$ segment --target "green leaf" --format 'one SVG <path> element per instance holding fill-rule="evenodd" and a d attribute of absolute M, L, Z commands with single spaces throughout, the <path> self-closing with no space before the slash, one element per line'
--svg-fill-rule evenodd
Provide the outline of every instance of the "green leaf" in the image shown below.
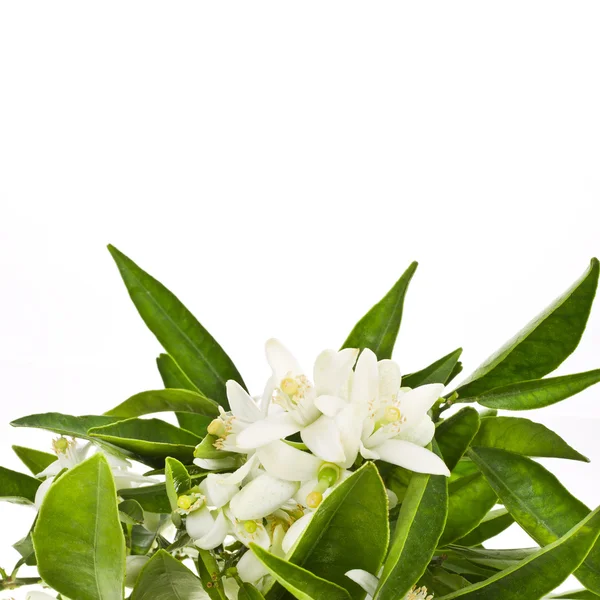
<path fill-rule="evenodd" d="M 204 438 L 207 434 L 208 425 L 212 422 L 213 417 L 208 417 L 200 414 L 188 412 L 179 412 L 175 413 L 180 427 L 189 431 L 202 438 Z"/>
<path fill-rule="evenodd" d="M 166 388 L 179 389 L 183 389 L 199 393 L 200 391 L 185 374 L 170 355 L 166 354 L 160 354 L 156 360 L 157 366 L 165 387 Z"/>
<path fill-rule="evenodd" d="M 301 600 L 350 600 L 350 596 L 346 589 L 313 574 L 305 569 L 272 554 L 266 550 L 255 544 L 250 544 L 252 551 L 273 577 L 295 597 Z"/>
<path fill-rule="evenodd" d="M 192 481 L 188 472 L 184 465 L 174 458 L 168 457 L 165 462 L 165 478 L 166 490 L 172 511 L 177 510 L 177 504 L 178 496 L 185 493 L 192 488 Z"/>
<path fill-rule="evenodd" d="M 182 411 L 196 413 L 209 416 L 219 416 L 218 404 L 199 393 L 181 389 L 165 389 L 141 392 L 131 397 L 105 414 L 109 416 L 118 417 L 125 419 L 153 413 L 169 411 Z"/>
<path fill-rule="evenodd" d="M 435 437 L 445 462 L 449 470 L 453 470 L 468 448 L 471 442 L 477 433 L 480 421 L 479 415 L 475 409 L 471 407 L 465 407 L 453 415 L 441 422 L 436 429 Z"/>
<path fill-rule="evenodd" d="M 132 499 L 138 502 L 146 512 L 166 514 L 171 513 L 171 509 L 164 482 L 157 484 L 135 488 L 128 488 L 119 490 L 119 496 L 125 499 Z"/>
<path fill-rule="evenodd" d="M 530 557 L 539 551 L 538 547 L 530 548 L 504 549 L 468 548 L 453 545 L 444 551 L 447 558 L 451 561 L 456 554 L 465 558 L 477 565 L 499 571 L 518 565 L 522 561 Z"/>
<path fill-rule="evenodd" d="M 57 455 L 21 446 L 13 445 L 12 448 L 16 454 L 33 475 L 36 475 L 44 470 L 51 464 L 57 460 Z"/>
<path fill-rule="evenodd" d="M 530 381 L 523 381 L 491 389 L 472 399 L 485 407 L 509 410 L 528 410 L 540 408 L 551 405 L 577 394 L 600 381 L 600 369 L 582 373 L 544 379 L 538 379 Z"/>
<path fill-rule="evenodd" d="M 403 597 L 424 573 L 433 555 L 445 524 L 448 504 L 447 479 L 443 476 L 415 473 L 411 479 L 398 518 L 396 528 L 392 536 L 389 553 L 384 564 L 384 569 L 380 580 L 378 600 L 396 600 Z"/>
<path fill-rule="evenodd" d="M 25 474 L 20 473 L 0 466 L 0 501 L 6 501 L 17 504 L 32 504 L 35 499 L 36 492 L 42 481 Z"/>
<path fill-rule="evenodd" d="M 246 582 L 243 583 L 238 592 L 238 600 L 265 600 L 264 597 L 252 584 Z"/>
<path fill-rule="evenodd" d="M 219 459 L 236 455 L 233 453 L 217 449 L 214 445 L 218 438 L 216 436 L 206 435 L 200 444 L 197 445 L 194 452 L 194 457 L 206 459 Z"/>
<path fill-rule="evenodd" d="M 470 450 L 469 455 L 477 465 L 517 523 L 540 545 L 546 545 L 554 542 L 566 533 L 589 514 L 589 509 L 566 490 L 553 474 L 531 459 L 501 449 L 476 447 Z M 575 574 L 585 587 L 596 593 L 600 592 L 600 543 L 588 555 L 582 565 Z"/>
<path fill-rule="evenodd" d="M 96 427 L 89 430 L 89 434 L 92 439 L 98 439 L 106 442 L 142 457 L 143 461 L 154 466 L 163 466 L 165 457 L 172 456 L 183 462 L 192 462 L 195 445 L 199 443 L 200 438 L 192 433 L 157 419 L 142 419 L 132 418 L 102 427 Z"/>
<path fill-rule="evenodd" d="M 35 566 L 36 564 L 35 550 L 34 550 L 32 538 L 32 530 L 26 536 L 11 546 L 21 555 L 23 563 L 29 566 Z"/>
<path fill-rule="evenodd" d="M 83 416 L 76 416 L 66 415 L 59 413 L 43 413 L 41 414 L 35 414 L 20 418 L 10 423 L 14 427 L 20 427 L 37 428 L 51 431 L 61 435 L 75 437 L 83 439 L 91 439 L 87 431 L 91 428 L 104 426 L 119 422 L 122 418 L 107 416 L 97 416 L 93 415 Z"/>
<path fill-rule="evenodd" d="M 600 596 L 597 595 L 587 590 L 577 590 L 575 591 L 567 592 L 563 594 L 549 596 L 546 598 L 552 599 L 575 600 L 597 600 Z"/>
<path fill-rule="evenodd" d="M 364 599 L 364 591 L 344 574 L 351 569 L 362 569 L 372 573 L 378 573 L 385 556 L 389 537 L 387 506 L 387 493 L 376 467 L 369 461 L 335 488 L 322 502 L 289 558 L 290 562 L 302 567 L 317 576 L 337 584 L 348 590 L 352 598 Z M 268 599 L 280 598 L 282 590 L 276 586 L 266 594 Z"/>
<path fill-rule="evenodd" d="M 157 536 L 157 532 L 148 530 L 142 525 L 134 525 L 131 530 L 131 555 L 147 555 L 155 541 Z"/>
<path fill-rule="evenodd" d="M 45 497 L 33 533 L 33 539 L 40 575 L 47 584 L 63 595 L 80 600 L 122 600 L 125 569 L 125 542 L 118 514 L 116 492 L 111 470 L 104 456 L 98 453 L 65 473 L 51 485 Z"/>
<path fill-rule="evenodd" d="M 600 519 L 599 512 L 595 511 L 559 539 L 511 567 L 499 572 L 488 579 L 444 596 L 437 600 L 450 600 L 456 598 L 470 600 L 538 600 L 545 594 L 554 590 L 579 566 L 600 535 Z"/>
<path fill-rule="evenodd" d="M 599 261 L 593 258 L 590 267 L 578 281 L 499 350 L 482 364 L 472 375 L 467 378 L 457 390 L 460 401 L 472 401 L 489 390 L 510 384 L 540 378 L 555 370 L 576 348 L 585 329 L 597 287 L 599 271 Z"/>
<path fill-rule="evenodd" d="M 448 515 L 445 528 L 439 543 L 442 547 L 463 537 L 477 527 L 496 503 L 498 497 L 486 480 L 480 473 L 476 474 L 451 482 L 448 487 L 449 494 Z"/>
<path fill-rule="evenodd" d="M 199 550 L 199 554 L 197 563 L 198 567 L 198 571 L 205 591 L 212 600 L 227 600 L 223 587 L 222 579 L 220 575 L 220 568 L 213 553 L 207 550 Z"/>
<path fill-rule="evenodd" d="M 422 370 L 402 377 L 402 386 L 413 388 L 423 385 L 434 383 L 440 383 L 447 384 L 453 374 L 463 350 L 460 348 L 441 358 Z"/>
<path fill-rule="evenodd" d="M 142 507 L 136 500 L 128 499 L 119 503 L 118 507 L 120 520 L 124 523 L 130 525 L 138 525 L 143 523 L 144 519 L 144 512 Z"/>
<path fill-rule="evenodd" d="M 472 446 L 497 448 L 528 456 L 541 457 L 552 457 L 589 462 L 589 460 L 571 447 L 558 435 L 543 425 L 523 418 L 511 417 L 486 417 L 481 420 L 481 426 L 472 444 Z"/>
<path fill-rule="evenodd" d="M 200 580 L 186 566 L 163 550 L 159 550 L 148 562 L 141 571 L 130 599 L 133 600 L 203 600 L 205 596 Z"/>
<path fill-rule="evenodd" d="M 402 318 L 404 301 L 408 286 L 416 270 L 418 263 L 414 261 L 393 287 L 356 325 L 341 348 L 369 348 L 376 354 L 379 360 L 391 358 L 392 352 L 399 330 Z"/>
<path fill-rule="evenodd" d="M 108 248 L 116 263 L 130 295 L 140 315 L 154 335 L 198 389 L 224 406 L 228 407 L 225 385 L 227 380 L 233 379 L 245 387 L 242 378 L 230 358 L 216 341 L 179 300 L 166 288 L 110 244 Z"/>
<path fill-rule="evenodd" d="M 458 574 L 450 573 L 442 568 L 437 567 L 427 570 L 417 585 L 417 587 L 425 586 L 430 594 L 438 596 L 452 592 L 468 586 L 470 582 Z"/>
<path fill-rule="evenodd" d="M 506 530 L 510 525 L 514 523 L 514 519 L 505 508 L 502 508 L 493 510 L 488 513 L 477 527 L 468 534 L 454 543 L 464 546 L 476 546 Z"/>

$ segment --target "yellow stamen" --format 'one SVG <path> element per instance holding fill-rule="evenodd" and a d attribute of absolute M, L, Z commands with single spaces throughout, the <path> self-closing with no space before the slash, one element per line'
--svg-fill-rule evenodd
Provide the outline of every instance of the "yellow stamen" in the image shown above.
<path fill-rule="evenodd" d="M 282 391 L 289 396 L 294 396 L 298 392 L 299 386 L 297 381 L 293 378 L 284 378 L 281 382 L 281 387 L 280 385 Z"/>
<path fill-rule="evenodd" d="M 402 415 L 398 408 L 393 406 L 388 406 L 385 411 L 385 420 L 391 423 L 400 421 Z"/>
<path fill-rule="evenodd" d="M 178 497 L 177 502 L 177 507 L 180 509 L 185 510 L 189 510 L 192 504 L 192 500 L 190 496 L 184 495 Z"/>
<path fill-rule="evenodd" d="M 323 499 L 323 493 L 316 491 L 312 491 L 314 492 L 309 493 L 306 499 L 306 503 L 309 508 L 316 509 L 321 503 Z"/>
<path fill-rule="evenodd" d="M 226 429 L 225 425 L 221 419 L 215 419 L 208 425 L 207 430 L 210 435 L 221 437 L 225 435 Z"/>
<path fill-rule="evenodd" d="M 244 522 L 244 528 L 247 532 L 251 534 L 255 533 L 258 527 L 256 521 L 249 520 Z"/>
<path fill-rule="evenodd" d="M 53 447 L 56 453 L 62 453 L 66 452 L 69 447 L 69 442 L 65 437 L 61 437 L 53 441 Z"/>

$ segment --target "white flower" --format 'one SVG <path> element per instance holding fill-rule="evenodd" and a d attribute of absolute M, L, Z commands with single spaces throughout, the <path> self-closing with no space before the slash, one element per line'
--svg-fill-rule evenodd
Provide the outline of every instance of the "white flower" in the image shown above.
<path fill-rule="evenodd" d="M 368 593 L 366 600 L 372 600 L 379 584 L 379 578 L 372 574 L 364 570 L 358 569 L 354 569 L 345 573 L 345 575 L 359 585 L 364 590 Z M 417 588 L 414 585 L 411 590 L 406 594 L 402 600 L 433 600 L 433 595 L 428 595 L 426 587 Z"/>
<path fill-rule="evenodd" d="M 328 412 L 336 412 L 338 407 L 344 404 L 343 396 L 358 353 L 356 349 L 346 349 L 339 352 L 328 350 L 324 352 L 317 358 L 314 369 L 314 383 L 310 381 L 295 359 L 281 343 L 274 339 L 267 341 L 266 348 L 267 359 L 273 372 L 266 389 L 271 391 L 271 410 L 266 418 L 256 422 L 238 435 L 238 444 L 243 448 L 257 448 L 299 432 L 304 443 L 314 454 L 327 461 L 336 463 L 345 462 L 344 450 L 337 435 L 330 435 L 335 432 L 333 420 L 328 416 Z"/>

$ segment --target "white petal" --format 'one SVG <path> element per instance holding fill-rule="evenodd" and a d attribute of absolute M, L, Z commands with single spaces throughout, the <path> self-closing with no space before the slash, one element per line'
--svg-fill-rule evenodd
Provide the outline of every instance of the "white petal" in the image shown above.
<path fill-rule="evenodd" d="M 239 383 L 233 380 L 228 380 L 226 384 L 227 397 L 233 414 L 239 419 L 247 423 L 252 423 L 262 418 L 261 411 L 253 399 L 242 387 Z"/>
<path fill-rule="evenodd" d="M 58 460 L 56 460 L 49 465 L 42 471 L 36 475 L 36 478 L 41 479 L 46 477 L 55 476 L 59 473 L 62 469 Z"/>
<path fill-rule="evenodd" d="M 320 354 L 315 363 L 313 373 L 315 386 L 319 394 L 330 395 L 334 396 L 339 395 L 340 391 L 346 384 L 358 355 L 358 349 L 347 348 L 338 352 L 331 350 L 326 350 Z"/>
<path fill-rule="evenodd" d="M 356 583 L 371 596 L 374 596 L 378 585 L 379 585 L 379 579 L 374 575 L 362 569 L 354 569 L 345 573 L 346 576 Z"/>
<path fill-rule="evenodd" d="M 234 534 L 237 539 L 247 547 L 250 547 L 251 542 L 266 549 L 268 549 L 271 543 L 271 540 L 264 525 L 258 522 L 256 523 L 257 527 L 253 533 L 248 533 L 245 528 L 245 521 L 240 521 L 235 518 L 229 509 L 227 513 L 233 525 Z"/>
<path fill-rule="evenodd" d="M 302 374 L 302 369 L 291 353 L 277 339 L 271 339 L 267 341 L 265 348 L 267 360 L 277 378 L 278 383 L 283 379 L 290 375 L 294 376 Z"/>
<path fill-rule="evenodd" d="M 205 506 L 203 506 L 187 515 L 186 520 L 186 529 L 189 536 L 193 539 L 200 539 L 210 531 L 214 524 L 214 519 L 209 509 Z"/>
<path fill-rule="evenodd" d="M 332 418 L 323 415 L 310 425 L 301 431 L 301 437 L 303 441 L 313 454 L 328 462 L 339 463 L 345 462 L 346 457 L 344 451 L 341 441 L 340 433 L 335 422 Z"/>
<path fill-rule="evenodd" d="M 407 469 L 416 472 L 450 476 L 450 474 L 444 462 L 435 454 L 429 450 L 403 440 L 393 439 L 385 442 L 374 449 L 379 455 L 381 460 Z"/>
<path fill-rule="evenodd" d="M 149 556 L 135 555 L 126 556 L 126 571 L 125 586 L 130 588 L 134 587 L 139 574 L 150 558 Z"/>
<path fill-rule="evenodd" d="M 49 477 L 41 483 L 36 492 L 34 502 L 35 505 L 38 510 L 40 509 L 43 502 L 44 498 L 52 483 L 55 477 Z"/>
<path fill-rule="evenodd" d="M 304 481 L 316 478 L 319 469 L 322 463 L 321 460 L 309 453 L 297 449 L 282 441 L 277 440 L 267 445 L 260 448 L 257 451 L 258 458 L 267 472 L 274 476 L 284 480 L 295 481 Z"/>
<path fill-rule="evenodd" d="M 292 525 L 287 532 L 282 543 L 282 550 L 288 555 L 300 537 L 304 532 L 310 523 L 315 513 L 311 512 L 306 514 L 296 521 Z"/>
<path fill-rule="evenodd" d="M 364 420 L 363 407 L 356 404 L 348 404 L 335 418 L 336 425 L 340 433 L 340 437 L 345 456 L 344 468 L 350 468 L 354 463 L 358 455 Z"/>
<path fill-rule="evenodd" d="M 239 485 L 250 473 L 257 463 L 258 456 L 255 453 L 250 456 L 244 464 L 234 472 L 223 476 L 219 481 L 220 484 L 229 486 L 234 485 Z"/>
<path fill-rule="evenodd" d="M 443 393 L 445 385 L 441 384 L 427 384 L 411 390 L 405 393 L 400 395 L 400 409 L 402 414 L 406 419 L 409 424 L 414 420 L 420 420 L 430 409 L 437 400 Z"/>
<path fill-rule="evenodd" d="M 193 460 L 194 464 L 205 470 L 217 470 L 226 469 L 234 467 L 238 464 L 236 457 L 226 457 L 228 458 L 216 459 L 203 459 L 197 458 Z"/>
<path fill-rule="evenodd" d="M 212 528 L 202 537 L 195 540 L 195 544 L 200 548 L 206 550 L 211 550 L 222 544 L 228 532 L 228 522 L 223 512 L 220 510 Z"/>
<path fill-rule="evenodd" d="M 367 448 L 364 446 L 362 442 L 360 442 L 360 453 L 363 457 L 364 458 L 370 460 L 378 460 L 381 458 L 380 456 L 375 449 Z"/>
<path fill-rule="evenodd" d="M 230 485 L 223 483 L 223 479 L 229 477 L 228 475 L 218 474 L 214 474 L 210 473 L 200 485 L 200 489 L 206 497 L 207 504 L 212 507 L 220 508 L 227 504 L 239 490 L 239 485 Z"/>
<path fill-rule="evenodd" d="M 120 469 L 116 469 L 112 471 L 116 486 L 117 489 L 126 489 L 135 487 L 139 484 L 145 484 L 160 483 L 157 479 L 141 475 L 131 471 L 127 471 Z"/>
<path fill-rule="evenodd" d="M 420 421 L 408 427 L 401 427 L 400 434 L 396 437 L 420 446 L 425 446 L 429 444 L 433 438 L 435 433 L 435 425 L 429 415 L 425 415 Z"/>
<path fill-rule="evenodd" d="M 237 444 L 240 448 L 253 449 L 267 444 L 273 441 L 284 438 L 298 432 L 301 427 L 290 413 L 285 412 L 274 415 L 271 415 L 264 419 L 256 422 L 252 424 L 242 431 L 237 437 Z"/>
<path fill-rule="evenodd" d="M 394 397 L 398 394 L 401 384 L 401 373 L 398 364 L 391 360 L 385 359 L 378 362 L 379 392 L 380 398 L 390 399 Z"/>
<path fill-rule="evenodd" d="M 260 519 L 272 513 L 295 494 L 299 487 L 297 483 L 282 480 L 265 473 L 252 481 L 233 497 L 230 503 L 231 511 L 236 518 L 243 521 Z"/>
<path fill-rule="evenodd" d="M 314 490 L 318 483 L 318 479 L 315 477 L 314 479 L 304 482 L 300 487 L 294 496 L 293 499 L 295 502 L 305 508 L 307 508 L 306 500 L 308 495 Z"/>
<path fill-rule="evenodd" d="M 258 582 L 263 577 L 267 575 L 268 571 L 261 561 L 258 559 L 252 551 L 247 551 L 238 562 L 237 568 L 240 578 L 243 582 L 254 583 Z"/>
<path fill-rule="evenodd" d="M 314 403 L 317 409 L 326 416 L 335 417 L 339 412 L 345 408 L 348 404 L 344 399 L 337 396 L 325 395 L 320 395 L 315 399 Z"/>
<path fill-rule="evenodd" d="M 27 593 L 26 600 L 55 600 L 56 597 L 45 593 L 43 592 L 35 591 L 31 591 Z"/>
<path fill-rule="evenodd" d="M 376 355 L 370 349 L 364 349 L 360 355 L 357 362 L 351 392 L 351 402 L 366 405 L 376 402 L 378 395 L 378 368 Z"/>

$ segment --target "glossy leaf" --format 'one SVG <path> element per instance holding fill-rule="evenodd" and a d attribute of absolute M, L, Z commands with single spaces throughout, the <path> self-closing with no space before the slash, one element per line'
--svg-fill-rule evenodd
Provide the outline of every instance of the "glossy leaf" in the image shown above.
<path fill-rule="evenodd" d="M 128 488 L 119 490 L 119 496 L 125 499 L 132 499 L 138 502 L 145 511 L 155 513 L 167 514 L 171 512 L 171 508 L 164 483 L 147 486 L 132 488 Z"/>
<path fill-rule="evenodd" d="M 596 510 L 562 537 L 511 567 L 499 572 L 488 579 L 444 596 L 437 600 L 450 600 L 456 598 L 467 600 L 532 600 L 538 600 L 558 587 L 581 563 L 600 535 L 600 516 Z"/>
<path fill-rule="evenodd" d="M 362 589 L 345 575 L 348 570 L 361 569 L 377 574 L 381 566 L 387 549 L 389 536 L 387 506 L 388 502 L 385 488 L 376 467 L 369 461 L 334 489 L 322 502 L 304 533 L 289 557 L 290 561 L 320 577 L 347 589 L 353 599 L 365 598 Z M 268 599 L 280 598 L 282 589 L 276 586 L 266 594 Z"/>
<path fill-rule="evenodd" d="M 265 600 L 264 597 L 252 584 L 245 582 L 238 591 L 238 600 Z"/>
<path fill-rule="evenodd" d="M 441 422 L 436 429 L 435 438 L 441 452 L 443 458 L 450 471 L 454 469 L 468 448 L 471 442 L 477 433 L 480 422 L 479 414 L 473 407 L 465 407 L 450 417 Z"/>
<path fill-rule="evenodd" d="M 122 600 L 125 570 L 125 542 L 118 514 L 116 491 L 110 468 L 103 454 L 96 454 L 82 463 L 70 469 L 52 484 L 45 497 L 33 533 L 33 540 L 38 563 L 38 571 L 46 583 L 63 595 L 80 600 Z"/>
<path fill-rule="evenodd" d="M 0 466 L 0 501 L 6 501 L 17 504 L 33 504 L 36 492 L 41 483 L 41 481 L 28 475 L 20 473 Z"/>
<path fill-rule="evenodd" d="M 473 563 L 480 566 L 500 571 L 517 565 L 522 561 L 530 557 L 539 551 L 538 547 L 529 548 L 507 549 L 466 548 L 453 545 L 444 551 L 450 561 L 455 553 L 467 559 Z"/>
<path fill-rule="evenodd" d="M 536 409 L 551 405 L 577 394 L 600 381 L 600 369 L 582 373 L 544 379 L 529 380 L 494 388 L 472 399 L 484 406 L 497 409 L 514 410 L 527 410 Z"/>
<path fill-rule="evenodd" d="M 470 582 L 458 574 L 449 572 L 440 567 L 435 567 L 427 570 L 419 582 L 417 587 L 425 586 L 429 592 L 436 597 L 444 595 L 460 589 L 469 586 Z"/>
<path fill-rule="evenodd" d="M 413 388 L 423 385 L 434 383 L 440 383 L 447 384 L 453 374 L 462 353 L 462 347 L 439 359 L 425 368 L 417 372 L 407 375 L 402 378 L 402 386 Z"/>
<path fill-rule="evenodd" d="M 128 499 L 119 503 L 118 507 L 120 520 L 124 523 L 130 525 L 138 525 L 143 523 L 144 519 L 144 513 L 143 509 L 139 503 L 132 499 Z"/>
<path fill-rule="evenodd" d="M 185 412 L 175 412 L 179 426 L 184 429 L 193 433 L 203 439 L 207 434 L 207 429 L 213 418 L 208 416 L 195 413 Z"/>
<path fill-rule="evenodd" d="M 589 509 L 566 490 L 553 474 L 531 459 L 509 452 L 493 448 L 472 448 L 468 453 L 486 478 L 517 523 L 540 545 L 546 545 L 556 541 L 589 514 Z M 575 574 L 585 587 L 597 593 L 600 592 L 600 543 L 590 551 L 581 566 Z"/>
<path fill-rule="evenodd" d="M 410 480 L 399 514 L 396 527 L 391 539 L 389 551 L 380 581 L 378 600 L 396 600 L 403 597 L 424 573 L 433 555 L 445 526 L 448 502 L 446 477 L 415 473 Z"/>
<path fill-rule="evenodd" d="M 167 495 L 169 499 L 171 510 L 176 511 L 178 496 L 185 493 L 192 487 L 192 482 L 189 473 L 183 464 L 174 458 L 168 457 L 165 462 L 165 482 Z"/>
<path fill-rule="evenodd" d="M 199 550 L 198 564 L 198 571 L 205 591 L 211 600 L 227 600 L 223 587 L 222 579 L 220 575 L 220 568 L 213 553 L 206 550 Z"/>
<path fill-rule="evenodd" d="M 464 546 L 476 546 L 481 544 L 485 541 L 501 533 L 514 523 L 514 519 L 505 508 L 499 508 L 491 511 L 486 515 L 478 526 L 464 537 L 459 539 L 454 543 Z"/>
<path fill-rule="evenodd" d="M 597 259 L 592 259 L 590 266 L 581 278 L 561 296 L 488 359 L 458 387 L 459 401 L 471 401 L 494 388 L 528 380 L 538 379 L 554 371 L 576 348 L 586 326 L 598 283 L 599 264 Z"/>
<path fill-rule="evenodd" d="M 41 414 L 35 414 L 20 418 L 10 423 L 14 427 L 19 427 L 38 428 L 54 432 L 61 435 L 75 437 L 85 439 L 91 439 L 87 432 L 90 428 L 106 426 L 121 421 L 119 417 L 87 415 L 89 416 L 75 416 L 58 413 L 43 413 Z"/>
<path fill-rule="evenodd" d="M 131 397 L 116 407 L 105 413 L 107 415 L 124 419 L 136 417 L 143 415 L 168 411 L 185 411 L 210 416 L 218 416 L 218 404 L 199 393 L 181 389 L 165 389 L 141 392 Z"/>
<path fill-rule="evenodd" d="M 600 596 L 597 595 L 587 590 L 574 590 L 576 591 L 566 592 L 561 594 L 549 596 L 546 598 L 551 599 L 574 600 L 597 600 Z"/>
<path fill-rule="evenodd" d="M 472 444 L 472 446 L 497 448 L 528 456 L 539 457 L 552 457 L 589 462 L 589 460 L 571 447 L 558 435 L 543 425 L 523 418 L 501 417 L 486 417 L 482 419 L 480 428 Z"/>
<path fill-rule="evenodd" d="M 46 469 L 51 464 L 57 460 L 57 455 L 30 448 L 14 445 L 11 447 L 15 453 L 34 476 Z"/>
<path fill-rule="evenodd" d="M 171 356 L 167 354 L 160 354 L 156 360 L 157 366 L 165 387 L 166 388 L 179 389 L 183 389 L 195 392 L 201 392 L 191 381 Z"/>
<path fill-rule="evenodd" d="M 198 436 L 158 419 L 141 419 L 133 418 L 102 427 L 91 428 L 89 434 L 93 439 L 97 439 L 107 442 L 143 458 L 146 463 L 158 466 L 162 465 L 166 457 L 171 456 L 183 462 L 191 462 L 193 458 L 193 452 L 196 445 L 201 440 Z"/>
<path fill-rule="evenodd" d="M 228 407 L 225 385 L 227 380 L 232 379 L 244 386 L 241 376 L 231 360 L 218 343 L 179 300 L 163 285 L 140 268 L 130 259 L 110 244 L 108 248 L 116 263 L 133 302 L 142 318 L 164 348 L 198 389 L 224 406 Z"/>
<path fill-rule="evenodd" d="M 463 537 L 477 527 L 496 503 L 497 495 L 483 476 L 478 473 L 450 483 L 448 487 L 449 494 L 448 515 L 445 528 L 440 541 L 440 546 L 449 544 Z"/>
<path fill-rule="evenodd" d="M 341 348 L 369 348 L 376 354 L 379 360 L 391 358 L 393 349 L 399 330 L 402 318 L 404 301 L 408 286 L 417 268 L 417 263 L 413 262 L 393 287 L 356 325 Z"/>
<path fill-rule="evenodd" d="M 251 544 L 252 551 L 273 577 L 295 597 L 300 600 L 350 600 L 350 596 L 346 589 L 313 574 L 305 569 L 272 554 L 266 550 L 255 544 Z"/>
<path fill-rule="evenodd" d="M 202 586 L 198 577 L 191 572 L 187 567 L 164 550 L 158 550 L 144 567 L 139 576 L 130 600 L 204 600 L 205 596 Z"/>

